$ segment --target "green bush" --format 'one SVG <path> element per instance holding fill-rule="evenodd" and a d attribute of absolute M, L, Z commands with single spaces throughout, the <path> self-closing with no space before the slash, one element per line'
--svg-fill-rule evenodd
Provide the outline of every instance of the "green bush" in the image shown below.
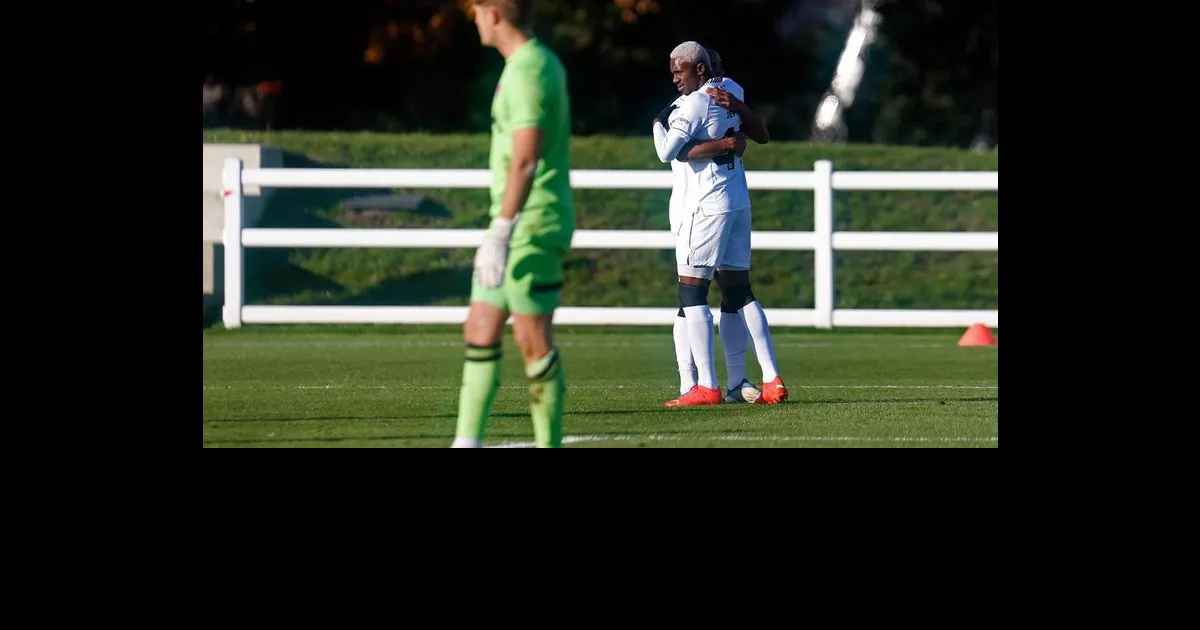
<path fill-rule="evenodd" d="M 466 305 L 473 251 L 462 249 L 247 248 L 246 300 L 250 304 Z M 888 252 L 835 252 L 836 308 L 998 308 L 998 252 Z M 280 132 L 270 134 L 205 130 L 204 142 L 262 143 L 285 150 L 285 167 L 487 168 L 487 135 L 458 135 Z M 280 189 L 264 212 L 261 227 L 393 227 L 486 228 L 487 190 L 422 189 L 391 192 L 425 195 L 423 203 L 411 210 L 349 210 L 342 203 L 351 197 L 390 191 Z M 997 192 L 862 192 L 835 192 L 835 229 L 863 231 L 998 231 Z M 564 306 L 674 306 L 676 299 L 673 252 L 668 250 L 576 250 L 565 262 Z M 751 143 L 745 157 L 748 170 L 810 170 L 817 159 L 832 159 L 837 170 L 998 170 L 997 155 L 950 149 L 776 142 L 761 146 Z M 578 229 L 666 229 L 669 191 L 665 190 L 576 190 Z M 813 252 L 756 251 L 752 276 L 755 293 L 767 308 L 813 308 Z M 579 137 L 572 140 L 572 169 L 668 169 L 655 156 L 648 137 Z M 813 197 L 811 191 L 752 191 L 754 230 L 812 230 Z M 710 304 L 718 304 L 716 290 L 710 292 Z"/>

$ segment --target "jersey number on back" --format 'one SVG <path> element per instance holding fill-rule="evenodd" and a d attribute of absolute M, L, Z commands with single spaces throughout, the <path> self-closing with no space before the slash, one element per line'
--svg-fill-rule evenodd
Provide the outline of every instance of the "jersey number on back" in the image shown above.
<path fill-rule="evenodd" d="M 713 158 L 713 162 L 716 164 L 726 166 L 728 170 L 735 170 L 736 166 L 735 162 L 736 158 L 736 154 L 733 151 Z M 725 137 L 732 137 L 735 133 L 735 129 L 730 129 L 726 132 Z M 730 114 L 731 117 L 734 114 Z"/>

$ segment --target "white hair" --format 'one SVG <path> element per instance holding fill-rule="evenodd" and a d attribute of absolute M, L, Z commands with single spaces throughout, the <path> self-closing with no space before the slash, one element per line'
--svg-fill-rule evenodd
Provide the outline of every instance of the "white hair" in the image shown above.
<path fill-rule="evenodd" d="M 706 48 L 697 42 L 693 41 L 685 41 L 674 48 L 669 58 L 678 59 L 690 64 L 703 63 L 705 67 L 711 69 L 711 62 L 710 57 Z"/>

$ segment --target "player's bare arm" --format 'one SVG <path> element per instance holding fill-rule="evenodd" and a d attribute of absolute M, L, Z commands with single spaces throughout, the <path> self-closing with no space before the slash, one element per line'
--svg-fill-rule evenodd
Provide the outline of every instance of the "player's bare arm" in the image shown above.
<path fill-rule="evenodd" d="M 694 141 L 685 145 L 675 159 L 679 161 L 698 161 L 709 160 L 732 152 L 740 156 L 744 153 L 746 145 L 745 134 L 739 131 L 730 136 L 698 143 Z"/>
<path fill-rule="evenodd" d="M 499 215 L 510 220 L 514 219 L 524 206 L 529 194 L 538 162 L 541 157 L 544 131 L 537 127 L 528 127 L 515 130 L 512 134 L 513 155 L 508 168 L 508 178 Z"/>
<path fill-rule="evenodd" d="M 725 90 L 711 87 L 706 89 L 706 93 L 710 96 L 715 104 L 741 116 L 742 120 L 742 128 L 747 136 L 759 144 L 766 144 L 769 140 L 769 134 L 765 122 L 754 110 Z"/>
<path fill-rule="evenodd" d="M 488 289 L 498 287 L 502 284 L 508 255 L 508 247 L 517 215 L 524 206 L 528 198 L 537 164 L 541 156 L 544 132 L 538 127 L 526 127 L 515 130 L 512 135 L 513 154 L 508 167 L 507 178 L 499 213 L 492 221 L 485 235 L 483 243 L 477 251 L 474 262 L 475 273 L 481 285 Z"/>

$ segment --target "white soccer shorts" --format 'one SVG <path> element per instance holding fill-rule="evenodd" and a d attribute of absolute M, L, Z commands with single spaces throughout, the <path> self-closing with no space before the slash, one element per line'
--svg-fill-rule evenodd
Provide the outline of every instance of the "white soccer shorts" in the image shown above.
<path fill-rule="evenodd" d="M 690 217 L 685 217 L 678 227 L 676 235 L 676 257 L 679 275 L 708 279 L 712 278 L 714 269 L 748 270 L 750 265 L 750 213 L 749 209 L 726 213 L 711 213 L 698 208 Z"/>
<path fill-rule="evenodd" d="M 730 229 L 727 239 L 726 245 L 723 249 L 722 256 L 717 265 L 719 270 L 749 270 L 751 257 L 751 211 L 747 209 L 729 214 Z"/>

